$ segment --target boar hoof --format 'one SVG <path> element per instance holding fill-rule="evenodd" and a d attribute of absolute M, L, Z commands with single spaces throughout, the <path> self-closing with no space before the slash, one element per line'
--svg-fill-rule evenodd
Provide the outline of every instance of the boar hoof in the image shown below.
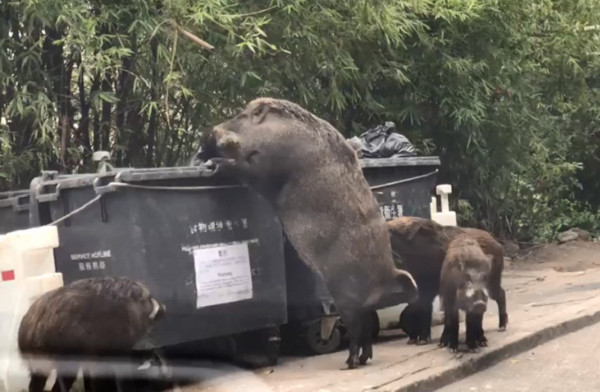
<path fill-rule="evenodd" d="M 507 326 L 508 322 L 508 315 L 505 313 L 499 317 L 499 326 L 498 331 L 502 332 L 506 331 Z"/>
<path fill-rule="evenodd" d="M 477 340 L 469 340 L 465 343 L 467 343 L 467 345 L 469 352 L 474 353 L 478 352 L 477 351 L 478 345 L 479 345 Z"/>
<path fill-rule="evenodd" d="M 430 343 L 431 343 L 431 338 L 426 338 L 422 339 L 419 339 L 416 344 L 419 346 L 426 345 Z"/>
<path fill-rule="evenodd" d="M 353 369 L 357 368 L 359 364 L 359 360 L 358 355 L 350 355 L 346 361 L 347 367 L 347 369 Z"/>
<path fill-rule="evenodd" d="M 417 339 L 416 338 L 412 338 L 408 340 L 407 343 L 409 345 L 415 345 L 417 343 Z"/>
<path fill-rule="evenodd" d="M 488 342 L 486 337 L 485 336 L 481 336 L 478 340 L 477 342 L 480 348 L 481 347 L 486 347 L 488 346 Z"/>
<path fill-rule="evenodd" d="M 360 365 L 364 365 L 366 364 L 368 360 L 373 358 L 373 353 L 372 348 L 370 345 L 369 347 L 363 348 L 363 350 L 359 358 L 359 363 Z"/>
<path fill-rule="evenodd" d="M 441 335 L 438 346 L 441 348 L 446 347 L 449 345 L 449 340 L 447 336 L 447 332 L 445 330 Z"/>

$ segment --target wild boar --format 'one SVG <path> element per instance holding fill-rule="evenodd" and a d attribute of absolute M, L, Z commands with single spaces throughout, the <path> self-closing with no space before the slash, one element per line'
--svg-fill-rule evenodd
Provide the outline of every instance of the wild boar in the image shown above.
<path fill-rule="evenodd" d="M 350 343 L 347 365 L 351 369 L 372 359 L 371 311 L 379 307 L 390 306 L 416 298 L 416 285 L 410 273 L 394 268 L 388 232 L 376 201 L 363 174 L 355 151 L 332 125 L 292 102 L 269 98 L 260 98 L 250 102 L 244 110 L 236 116 L 205 133 L 196 161 L 212 161 L 220 172 L 230 173 L 261 195 L 270 203 L 282 224 L 287 237 L 298 253 L 300 259 L 323 278 L 347 330 Z"/>
<path fill-rule="evenodd" d="M 482 326 L 483 316 L 487 308 L 489 275 L 492 267 L 492 256 L 484 254 L 477 240 L 466 234 L 462 234 L 455 237 L 450 244 L 442 266 L 440 288 L 440 295 L 444 308 L 444 328 L 439 345 L 448 347 L 454 352 L 458 351 L 459 319 L 459 309 L 466 312 L 466 342 L 469 350 L 475 350 L 480 346 L 486 346 L 487 342 Z"/>
<path fill-rule="evenodd" d="M 77 370 L 70 366 L 70 361 L 95 360 L 110 357 L 128 356 L 136 342 L 148 333 L 154 322 L 164 314 L 165 307 L 153 298 L 149 290 L 141 283 L 125 278 L 91 278 L 76 281 L 46 293 L 38 298 L 30 307 L 22 319 L 18 331 L 18 344 L 19 350 L 29 367 L 31 375 L 29 391 L 43 391 L 49 373 L 55 368 L 57 372 L 57 380 L 52 391 L 69 391 L 76 378 Z"/>
<path fill-rule="evenodd" d="M 489 275 L 489 296 L 497 302 L 499 318 L 499 330 L 505 330 L 508 320 L 505 292 L 501 285 L 501 280 L 504 264 L 504 252 L 501 244 L 492 237 L 488 232 L 479 229 L 450 226 L 443 226 L 430 219 L 408 216 L 403 216 L 387 222 L 394 258 L 401 263 L 402 267 L 412 274 L 419 288 L 419 298 L 417 302 L 406 307 L 400 317 L 400 324 L 409 337 L 409 344 L 425 344 L 431 340 L 432 302 L 439 292 L 440 274 L 442 266 L 449 244 L 457 235 L 466 234 L 478 242 L 484 253 L 493 257 L 491 271 Z"/>

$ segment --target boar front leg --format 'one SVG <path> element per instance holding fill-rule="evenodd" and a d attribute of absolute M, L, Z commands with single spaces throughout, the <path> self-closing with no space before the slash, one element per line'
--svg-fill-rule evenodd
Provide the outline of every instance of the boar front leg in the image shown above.
<path fill-rule="evenodd" d="M 479 347 L 487 346 L 487 340 L 484 334 L 482 323 L 483 319 L 483 314 L 481 313 L 467 312 L 466 317 L 466 343 L 470 351 L 474 352 Z"/>
<path fill-rule="evenodd" d="M 458 352 L 459 324 L 459 314 L 458 309 L 455 305 L 455 298 L 443 297 L 444 315 L 444 327 L 439 345 L 441 347 L 448 347 L 453 352 Z"/>
<path fill-rule="evenodd" d="M 476 322 L 478 326 L 478 332 L 476 336 L 476 339 L 479 347 L 487 347 L 487 342 L 488 342 L 484 332 L 483 325 L 483 320 L 484 314 L 481 313 L 476 316 L 477 317 Z"/>

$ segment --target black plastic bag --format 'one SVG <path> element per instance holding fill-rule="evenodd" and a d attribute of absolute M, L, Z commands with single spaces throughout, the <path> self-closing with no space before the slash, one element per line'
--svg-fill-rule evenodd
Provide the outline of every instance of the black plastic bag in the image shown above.
<path fill-rule="evenodd" d="M 403 135 L 396 132 L 396 125 L 392 122 L 386 122 L 385 124 L 376 126 L 369 129 L 358 137 L 350 139 L 355 147 L 361 143 L 361 158 L 386 158 L 401 157 L 416 156 L 416 152 L 414 147 L 408 139 Z"/>

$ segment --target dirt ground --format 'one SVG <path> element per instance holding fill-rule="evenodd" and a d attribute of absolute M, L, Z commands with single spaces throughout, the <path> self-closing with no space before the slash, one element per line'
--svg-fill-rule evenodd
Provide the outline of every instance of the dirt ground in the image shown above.
<path fill-rule="evenodd" d="M 507 263 L 507 268 L 516 270 L 527 271 L 551 268 L 559 272 L 569 272 L 584 271 L 592 268 L 596 268 L 600 267 L 600 242 L 591 242 L 576 241 L 563 244 L 552 243 L 535 246 L 531 248 L 520 251 L 518 255 L 511 261 Z"/>

